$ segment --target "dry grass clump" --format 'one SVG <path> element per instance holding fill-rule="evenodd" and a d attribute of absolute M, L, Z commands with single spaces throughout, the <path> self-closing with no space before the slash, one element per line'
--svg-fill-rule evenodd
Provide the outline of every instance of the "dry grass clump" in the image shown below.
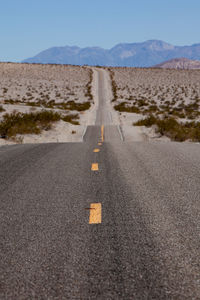
<path fill-rule="evenodd" d="M 49 111 L 42 110 L 44 111 L 32 113 L 24 113 L 16 112 L 9 114 L 5 114 L 1 123 L 0 121 L 0 134 L 1 138 L 12 138 L 16 136 L 18 134 L 40 134 L 42 130 L 50 130 L 52 127 L 52 123 L 62 120 L 77 125 L 78 123 L 77 121 L 73 121 L 78 119 L 78 115 L 74 115 L 62 116 L 57 112 Z"/>
<path fill-rule="evenodd" d="M 161 119 L 157 118 L 152 115 L 151 115 L 146 118 L 147 119 L 140 120 L 132 125 L 136 126 L 143 126 L 150 127 L 155 124 L 156 132 L 158 133 L 162 136 L 166 136 L 175 141 L 184 142 L 182 141 L 189 140 L 195 142 L 200 142 L 200 122 L 194 122 L 180 123 L 175 119 L 173 117 L 169 118 Z"/>
<path fill-rule="evenodd" d="M 1 104 L 0 107 L 0 112 L 4 112 L 5 110 Z"/>

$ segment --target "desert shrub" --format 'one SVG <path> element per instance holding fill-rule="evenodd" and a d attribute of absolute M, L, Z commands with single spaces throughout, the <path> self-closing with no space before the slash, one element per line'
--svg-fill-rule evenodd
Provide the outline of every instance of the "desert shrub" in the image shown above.
<path fill-rule="evenodd" d="M 1 137 L 8 138 L 15 136 L 18 134 L 38 134 L 43 130 L 47 130 L 51 129 L 51 123 L 60 120 L 60 114 L 50 111 L 43 111 L 34 113 L 33 112 L 26 114 L 18 112 L 15 112 L 10 114 L 6 114 L 3 116 L 3 120 L 0 124 L 0 133 Z"/>
<path fill-rule="evenodd" d="M 10 114 L 5 114 L 1 123 L 0 121 L 0 136 L 4 138 L 12 138 L 19 134 L 39 134 L 43 130 L 50 130 L 52 127 L 52 123 L 62 120 L 66 122 L 69 122 L 75 125 L 79 125 L 79 122 L 76 120 L 79 119 L 78 114 L 63 116 L 57 112 L 42 110 L 44 111 L 27 113 L 14 112 Z"/>
<path fill-rule="evenodd" d="M 196 102 L 189 104 L 184 106 L 184 110 L 186 115 L 188 119 L 194 119 L 200 115 L 200 112 L 198 111 L 199 107 L 199 104 Z"/>
<path fill-rule="evenodd" d="M 158 106 L 156 105 L 150 105 L 148 109 L 148 112 L 155 112 L 159 110 Z"/>
<path fill-rule="evenodd" d="M 166 136 L 172 139 L 172 140 L 181 142 L 186 140 L 190 140 L 196 142 L 200 142 L 200 122 L 188 122 L 184 124 L 179 122 L 175 119 L 171 117 L 172 118 L 166 118 L 162 120 L 153 116 L 149 116 L 145 119 L 132 124 L 135 126 L 145 126 L 149 127 L 153 125 L 156 125 L 156 131 L 162 135 L 162 136 Z"/>
<path fill-rule="evenodd" d="M 149 117 L 138 121 L 133 124 L 135 126 L 143 126 L 150 127 L 155 124 L 156 124 L 156 118 L 152 115 L 149 116 Z"/>
<path fill-rule="evenodd" d="M 89 109 L 91 105 L 90 102 L 78 103 L 73 102 L 75 101 L 69 101 L 66 103 L 62 103 L 61 105 L 64 109 L 71 110 L 84 111 Z"/>
<path fill-rule="evenodd" d="M 140 113 L 140 111 L 138 107 L 133 105 L 134 106 L 126 106 L 126 102 L 123 102 L 119 104 L 114 106 L 114 109 L 120 112 L 125 112 L 136 113 Z"/>
<path fill-rule="evenodd" d="M 36 107 L 39 107 L 41 105 L 37 102 L 32 102 L 34 101 L 30 102 L 28 102 L 27 101 L 26 106 Z"/>
<path fill-rule="evenodd" d="M 163 105 L 163 104 L 159 106 L 160 109 L 164 111 L 167 110 L 169 110 L 169 106 L 165 105 Z"/>
<path fill-rule="evenodd" d="M 139 121 L 133 124 L 136 126 L 145 126 L 149 127 L 153 125 L 157 125 L 157 133 L 158 131 L 161 135 L 165 135 L 170 137 L 174 139 L 175 140 L 177 140 L 177 133 L 180 137 L 180 132 L 182 128 L 182 124 L 181 126 L 174 118 L 167 118 L 162 120 L 151 115 L 147 118 Z"/>
<path fill-rule="evenodd" d="M 127 98 L 128 101 L 132 101 L 135 100 L 135 97 L 131 95 Z M 124 98 L 122 96 L 119 97 Z M 121 89 L 119 88 L 118 88 L 119 90 Z"/>
<path fill-rule="evenodd" d="M 62 118 L 63 121 L 68 122 L 74 125 L 79 125 L 80 124 L 77 120 L 78 118 L 79 120 L 79 118 L 78 114 L 74 115 L 67 115 L 63 117 Z"/>
<path fill-rule="evenodd" d="M 186 116 L 182 109 L 176 108 L 172 109 L 172 110 L 168 112 L 170 116 L 171 115 L 176 116 L 176 117 L 181 118 L 185 118 Z"/>
<path fill-rule="evenodd" d="M 141 99 L 142 100 L 137 100 L 137 103 L 139 107 L 148 106 L 148 104 L 145 100 Z"/>
<path fill-rule="evenodd" d="M 157 121 L 156 119 L 156 124 L 158 127 L 158 132 L 162 135 L 167 135 L 172 134 L 178 131 L 179 131 L 180 124 L 173 118 L 167 118 L 163 120 L 158 119 Z"/>
<path fill-rule="evenodd" d="M 46 108 L 54 108 L 55 102 L 55 100 L 51 100 L 47 102 L 48 101 L 43 100 L 39 100 L 36 102 L 29 102 L 25 105 L 32 106 L 42 106 Z"/>
<path fill-rule="evenodd" d="M 190 130 L 188 135 L 189 139 L 195 142 L 200 142 L 200 128 L 192 128 L 194 129 Z"/>
<path fill-rule="evenodd" d="M 4 112 L 5 110 L 1 104 L 0 107 L 0 112 Z"/>
<path fill-rule="evenodd" d="M 8 104 L 12 104 L 13 105 L 23 103 L 23 101 L 10 99 L 7 99 L 3 101 L 5 102 L 3 103 Z"/>

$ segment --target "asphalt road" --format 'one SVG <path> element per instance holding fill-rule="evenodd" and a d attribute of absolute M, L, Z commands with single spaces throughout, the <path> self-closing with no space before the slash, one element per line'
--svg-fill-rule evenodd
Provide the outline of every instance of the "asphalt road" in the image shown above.
<path fill-rule="evenodd" d="M 122 142 L 117 126 L 110 123 L 108 112 L 102 112 L 104 106 L 99 106 L 97 125 L 88 127 L 83 143 L 75 143 L 5 146 L 0 148 L 0 263 L 0 299 L 151 299 L 200 299 L 200 145 L 196 144 L 138 142 L 132 143 Z M 101 223 L 89 224 L 90 216 L 96 211 L 89 208 L 92 203 L 101 203 Z M 91 171 L 93 163 L 98 164 L 98 170 Z M 100 95 L 100 103 L 103 96 L 103 91 Z M 100 152 L 92 152 L 97 148 Z M 99 125 L 106 123 L 104 128 Z"/>

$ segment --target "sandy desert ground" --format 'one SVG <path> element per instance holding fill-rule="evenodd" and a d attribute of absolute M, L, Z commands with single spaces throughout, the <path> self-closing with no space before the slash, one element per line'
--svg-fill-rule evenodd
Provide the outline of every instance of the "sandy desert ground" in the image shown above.
<path fill-rule="evenodd" d="M 200 70 L 172 70 L 150 69 L 122 68 L 110 68 L 113 75 L 113 78 L 116 84 L 116 93 L 117 99 L 115 99 L 117 104 L 124 102 L 126 102 L 128 106 L 134 105 L 140 109 L 141 111 L 152 108 L 153 112 L 153 106 L 157 106 L 161 112 L 165 110 L 165 108 L 177 108 L 185 105 L 186 106 L 200 101 Z M 200 107 L 198 107 L 198 111 L 200 111 Z"/>
<path fill-rule="evenodd" d="M 148 115 L 153 114 L 160 118 L 172 117 L 183 123 L 200 120 L 200 70 L 180 70 L 158 69 L 154 68 L 150 69 L 140 68 L 108 68 L 112 81 L 113 99 L 112 101 L 113 105 L 119 112 L 120 123 L 125 126 L 129 126 L 141 119 L 143 119 Z M 152 138 L 157 138 L 158 136 L 152 128 L 149 128 L 149 131 L 146 131 L 147 135 Z"/>
<path fill-rule="evenodd" d="M 92 112 L 94 104 L 91 93 L 92 89 L 92 80 L 93 74 L 92 70 L 86 67 L 72 66 L 56 65 L 23 64 L 13 63 L 0 63 L 0 105 L 4 111 L 0 112 L 0 121 L 6 113 L 20 112 L 24 113 L 35 112 L 46 110 L 57 111 L 63 115 L 74 114 L 78 114 L 80 126 L 75 125 L 62 121 L 56 122 L 53 126 L 52 130 L 44 131 L 40 134 L 36 135 L 31 134 L 23 136 L 23 143 L 36 142 L 56 142 L 77 141 L 81 141 L 82 133 L 89 120 L 90 123 L 93 122 Z M 90 103 L 91 106 L 89 110 L 78 111 L 73 106 L 74 102 L 76 104 L 86 104 Z M 0 144 L 14 143 L 15 141 L 0 139 Z M 67 109 L 63 105 L 72 102 L 72 105 Z"/>

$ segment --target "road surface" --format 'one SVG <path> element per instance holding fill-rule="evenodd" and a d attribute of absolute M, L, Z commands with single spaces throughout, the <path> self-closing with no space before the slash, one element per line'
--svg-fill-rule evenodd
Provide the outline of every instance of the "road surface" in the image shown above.
<path fill-rule="evenodd" d="M 137 142 L 128 143 L 122 141 L 118 126 L 112 123 L 104 94 L 104 71 L 99 70 L 99 105 L 95 126 L 88 126 L 83 143 L 43 144 L 5 146 L 0 148 L 0 213 L 0 257 L 0 299 L 139 299 L 200 299 L 200 146 L 196 144 Z"/>

